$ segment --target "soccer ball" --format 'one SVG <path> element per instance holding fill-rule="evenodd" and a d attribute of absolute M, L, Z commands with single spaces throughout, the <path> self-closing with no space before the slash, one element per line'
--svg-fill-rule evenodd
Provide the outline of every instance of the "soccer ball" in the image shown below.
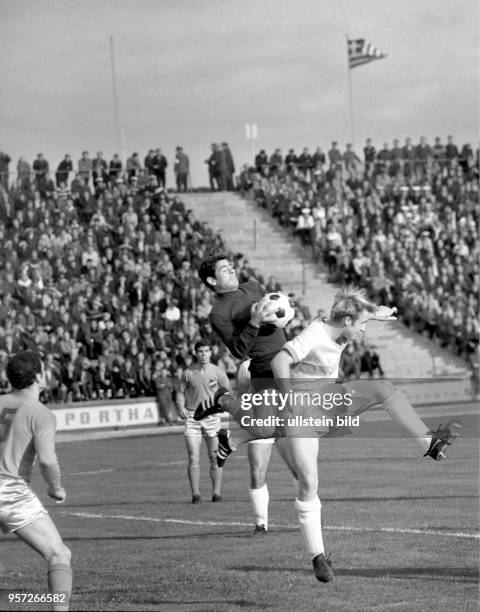
<path fill-rule="evenodd" d="M 268 299 L 268 312 L 275 315 L 275 319 L 270 323 L 279 328 L 283 328 L 293 319 L 295 312 L 292 302 L 286 294 L 278 292 L 266 294 L 265 299 Z"/>

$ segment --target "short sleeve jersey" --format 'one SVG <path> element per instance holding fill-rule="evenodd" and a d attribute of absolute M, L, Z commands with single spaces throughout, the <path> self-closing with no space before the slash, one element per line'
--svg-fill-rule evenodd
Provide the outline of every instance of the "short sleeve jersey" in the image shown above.
<path fill-rule="evenodd" d="M 13 394 L 0 396 L 0 477 L 5 476 L 24 480 L 29 482 L 37 454 L 41 461 L 49 464 L 57 462 L 54 444 L 56 424 L 55 418 L 48 408 L 38 401 Z"/>
<path fill-rule="evenodd" d="M 187 410 L 194 411 L 197 407 L 199 403 L 212 397 L 216 390 L 220 387 L 230 388 L 229 380 L 225 372 L 217 366 L 213 364 L 207 364 L 203 369 L 197 364 L 185 370 L 182 376 L 182 385 L 181 389 L 185 397 L 185 406 Z"/>
<path fill-rule="evenodd" d="M 328 333 L 325 325 L 319 318 L 312 322 L 294 338 L 286 343 L 284 347 L 295 361 L 291 368 L 291 375 L 292 379 L 299 378 L 325 378 L 334 379 L 338 378 L 340 360 L 341 354 L 347 344 L 339 344 L 332 339 Z"/>

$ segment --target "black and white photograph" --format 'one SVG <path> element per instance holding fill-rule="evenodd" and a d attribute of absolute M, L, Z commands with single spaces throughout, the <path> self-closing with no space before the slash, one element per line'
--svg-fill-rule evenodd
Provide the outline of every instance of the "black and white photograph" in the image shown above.
<path fill-rule="evenodd" d="M 479 608 L 479 432 L 480 381 L 479 358 L 480 7 L 477 0 L 243 0 L 0 0 L 0 420 L 0 611 L 191 612 L 476 612 Z"/>

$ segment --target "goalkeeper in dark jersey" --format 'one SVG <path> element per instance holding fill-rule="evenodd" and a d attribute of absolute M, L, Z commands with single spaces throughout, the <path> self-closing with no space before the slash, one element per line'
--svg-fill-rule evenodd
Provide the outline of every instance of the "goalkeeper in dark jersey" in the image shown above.
<path fill-rule="evenodd" d="M 267 308 L 268 300 L 263 300 L 264 290 L 255 280 L 240 284 L 235 271 L 226 253 L 218 253 L 204 260 L 199 268 L 199 275 L 204 284 L 216 294 L 210 317 L 211 326 L 234 357 L 244 360 L 251 359 L 249 369 L 252 389 L 256 392 L 275 385 L 270 363 L 272 359 L 282 348 L 286 341 L 284 330 L 268 324 L 273 318 Z M 268 526 L 268 511 L 269 495 L 266 483 L 266 474 L 271 455 L 274 438 L 251 441 L 248 445 L 248 455 L 250 466 L 250 487 L 249 494 L 256 520 L 255 533 L 266 533 Z M 277 440 L 277 448 L 285 462 L 289 465 L 281 440 Z"/>

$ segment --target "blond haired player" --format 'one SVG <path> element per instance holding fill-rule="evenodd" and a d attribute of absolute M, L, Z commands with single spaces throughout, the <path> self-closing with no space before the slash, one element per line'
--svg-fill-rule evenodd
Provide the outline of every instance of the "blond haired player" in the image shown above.
<path fill-rule="evenodd" d="M 285 344 L 283 350 L 272 359 L 271 366 L 279 388 L 286 398 L 292 390 L 327 391 L 350 397 L 347 409 L 342 414 L 356 415 L 375 406 L 381 405 L 394 420 L 405 428 L 418 442 L 427 455 L 436 460 L 445 459 L 445 449 L 458 435 L 459 424 L 453 422 L 432 432 L 421 420 L 403 392 L 386 380 L 362 380 L 349 382 L 342 385 L 333 384 L 337 377 L 341 354 L 347 343 L 364 333 L 367 322 L 371 320 L 387 321 L 395 319 L 396 308 L 379 307 L 368 301 L 363 291 L 353 287 L 349 287 L 336 294 L 328 321 L 316 319 L 294 338 Z M 321 505 L 318 495 L 318 459 L 319 437 L 325 435 L 325 428 L 307 428 L 297 425 L 286 425 L 284 432 L 259 430 L 254 427 L 246 428 L 251 435 L 287 435 L 280 442 L 285 446 L 290 466 L 298 477 L 298 493 L 295 505 L 305 546 L 312 558 L 315 575 L 319 581 L 327 582 L 334 578 L 330 563 L 325 557 L 321 526 Z M 229 399 L 222 400 L 219 392 L 213 407 L 200 407 L 198 417 L 202 412 L 207 414 L 220 404 L 236 418 L 242 414 L 241 402 Z M 325 410 L 308 403 L 287 406 L 290 415 L 304 417 L 326 415 Z M 219 438 L 222 452 L 218 455 L 225 459 L 234 448 L 235 443 L 220 431 Z M 329 379 L 327 388 L 317 379 Z M 249 441 L 240 437 L 237 442 Z"/>
<path fill-rule="evenodd" d="M 13 533 L 39 553 L 48 563 L 48 585 L 52 596 L 46 600 L 52 602 L 54 611 L 67 611 L 72 587 L 72 573 L 70 565 L 71 553 L 64 543 L 55 525 L 40 501 L 29 485 L 34 463 L 37 457 L 42 476 L 46 483 L 48 495 L 61 504 L 66 498 L 66 493 L 61 484 L 60 470 L 55 450 L 55 418 L 48 408 L 39 401 L 39 393 L 45 386 L 45 372 L 40 356 L 31 350 L 15 354 L 7 363 L 6 374 L 13 391 L 0 397 L 0 528 L 6 533 Z"/>
<path fill-rule="evenodd" d="M 202 401 L 212 397 L 219 388 L 229 388 L 229 381 L 225 372 L 217 366 L 210 363 L 212 353 L 210 343 L 200 340 L 195 345 L 194 350 L 198 362 L 185 370 L 182 376 L 181 386 L 177 395 L 176 401 L 179 414 L 186 419 L 184 435 L 188 454 L 188 476 L 191 488 L 192 500 L 194 504 L 201 502 L 201 497 L 199 488 L 200 480 L 200 449 L 203 438 L 207 447 L 210 463 L 210 477 L 212 485 L 212 502 L 222 501 L 221 493 L 222 469 L 217 465 L 216 456 L 218 441 L 217 434 L 220 428 L 220 415 L 213 415 L 199 422 L 193 419 L 193 414 L 196 407 Z"/>

